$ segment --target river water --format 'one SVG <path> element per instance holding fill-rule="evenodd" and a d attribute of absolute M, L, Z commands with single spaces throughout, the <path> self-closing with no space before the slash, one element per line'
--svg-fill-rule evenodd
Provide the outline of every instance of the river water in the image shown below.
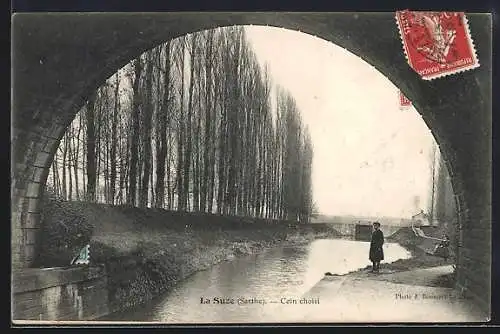
<path fill-rule="evenodd" d="M 369 242 L 340 239 L 319 239 L 305 245 L 281 247 L 268 250 L 260 254 L 243 257 L 218 264 L 207 270 L 198 272 L 191 276 L 167 293 L 151 302 L 136 309 L 107 316 L 100 320 L 125 321 L 140 321 L 170 323 L 235 323 L 278 322 L 286 318 L 291 309 L 284 303 L 316 303 L 315 299 L 303 299 L 302 296 L 329 272 L 333 274 L 345 274 L 370 264 L 368 258 Z M 397 244 L 385 243 L 384 250 L 386 263 L 411 256 L 409 252 Z"/>

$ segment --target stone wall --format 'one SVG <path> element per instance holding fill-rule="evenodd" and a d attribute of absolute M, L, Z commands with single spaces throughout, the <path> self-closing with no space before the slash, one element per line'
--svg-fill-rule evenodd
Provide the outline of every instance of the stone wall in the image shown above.
<path fill-rule="evenodd" d="M 491 307 L 491 220 L 487 219 L 477 220 L 472 224 L 462 224 L 459 231 L 461 243 L 458 246 L 457 281 L 457 288 L 463 292 L 465 296 L 472 297 L 485 312 L 490 315 Z"/>
<path fill-rule="evenodd" d="M 105 315 L 109 312 L 108 305 L 107 277 L 104 269 L 100 267 L 76 267 L 70 268 L 24 269 L 14 271 L 12 277 L 12 320 L 90 320 Z"/>

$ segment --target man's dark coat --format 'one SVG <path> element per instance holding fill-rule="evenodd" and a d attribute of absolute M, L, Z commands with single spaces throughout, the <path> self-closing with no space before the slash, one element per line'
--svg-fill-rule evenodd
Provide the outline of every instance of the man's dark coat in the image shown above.
<path fill-rule="evenodd" d="M 379 261 L 384 260 L 384 254 L 382 246 L 383 246 L 384 242 L 384 237 L 383 232 L 379 229 L 380 230 L 375 230 L 372 234 L 369 256 L 370 261 L 374 262 L 378 262 Z"/>

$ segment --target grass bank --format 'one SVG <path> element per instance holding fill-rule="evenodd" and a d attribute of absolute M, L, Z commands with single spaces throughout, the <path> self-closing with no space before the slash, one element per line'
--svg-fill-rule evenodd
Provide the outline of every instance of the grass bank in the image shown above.
<path fill-rule="evenodd" d="M 447 260 L 437 256 L 430 255 L 429 252 L 432 251 L 437 243 L 437 241 L 422 238 L 416 236 L 410 227 L 404 227 L 386 239 L 389 242 L 395 242 L 410 251 L 412 257 L 408 259 L 403 259 L 384 265 L 387 267 L 396 271 L 401 271 L 439 266 L 446 264 L 453 264 L 455 260 L 455 256 L 453 250 L 453 246 L 449 246 L 450 252 L 450 258 Z M 445 231 L 444 228 L 440 227 L 422 227 L 422 229 L 426 235 L 441 238 Z"/>
<path fill-rule="evenodd" d="M 226 217 L 217 215 L 174 212 L 158 209 L 143 209 L 125 206 L 112 206 L 82 202 L 69 202 L 51 199 L 47 199 L 43 207 L 41 245 L 37 262 L 38 267 L 67 267 L 76 252 L 86 244 L 90 243 L 91 265 L 104 265 L 108 274 L 108 287 L 111 313 L 141 304 L 168 290 L 173 286 L 197 271 L 206 269 L 222 261 L 230 260 L 235 257 L 254 254 L 283 243 L 297 244 L 311 241 L 316 238 L 329 237 L 338 237 L 339 233 L 323 224 L 314 224 L 306 226 L 294 226 L 282 221 L 236 217 Z"/>

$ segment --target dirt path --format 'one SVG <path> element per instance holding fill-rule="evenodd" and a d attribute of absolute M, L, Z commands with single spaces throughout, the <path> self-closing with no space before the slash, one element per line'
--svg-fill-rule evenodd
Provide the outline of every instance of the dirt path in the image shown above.
<path fill-rule="evenodd" d="M 452 265 L 445 265 L 436 267 L 397 272 L 386 269 L 382 269 L 379 273 L 375 274 L 368 271 L 362 272 L 355 277 L 362 277 L 373 280 L 384 281 L 400 284 L 406 284 L 418 286 L 441 287 L 446 287 L 453 288 L 453 282 L 452 277 L 454 272 Z"/>
<path fill-rule="evenodd" d="M 323 279 L 303 297 L 310 298 L 319 298 L 319 305 L 305 305 L 299 308 L 290 308 L 287 312 L 291 321 L 306 322 L 411 322 L 476 322 L 485 321 L 487 317 L 477 309 L 467 300 L 460 297 L 455 290 L 448 288 L 401 284 L 381 280 L 350 276 L 331 276 Z M 426 272 L 423 276 L 433 276 L 440 271 L 446 271 L 443 269 Z M 387 274 L 386 277 L 397 277 L 397 274 Z M 419 274 L 412 271 L 410 275 Z M 399 279 L 404 279 L 399 275 Z"/>

